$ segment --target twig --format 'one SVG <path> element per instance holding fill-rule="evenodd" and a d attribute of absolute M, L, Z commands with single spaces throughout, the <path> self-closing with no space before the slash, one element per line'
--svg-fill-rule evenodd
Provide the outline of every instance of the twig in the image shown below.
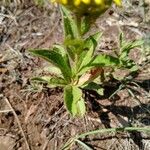
<path fill-rule="evenodd" d="M 17 123 L 19 127 L 23 137 L 27 148 L 27 150 L 31 150 L 29 145 L 27 141 L 27 139 L 23 130 L 19 119 L 15 111 L 11 105 L 8 99 L 6 97 L 5 100 L 7 104 L 10 108 L 12 112 L 16 119 Z"/>

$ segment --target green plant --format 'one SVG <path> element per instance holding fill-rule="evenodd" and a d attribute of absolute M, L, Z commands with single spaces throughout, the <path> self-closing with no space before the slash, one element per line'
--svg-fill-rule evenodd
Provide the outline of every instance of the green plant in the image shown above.
<path fill-rule="evenodd" d="M 119 42 L 120 50 L 119 54 L 118 55 L 116 51 L 117 56 L 119 59 L 122 67 L 129 69 L 130 69 L 131 72 L 137 71 L 138 69 L 137 65 L 135 63 L 132 59 L 129 58 L 129 54 L 131 50 L 135 48 L 140 47 L 144 44 L 143 40 L 127 41 L 125 39 L 123 33 L 120 34 Z"/>
<path fill-rule="evenodd" d="M 131 132 L 135 131 L 146 132 L 146 133 L 150 132 L 150 128 L 132 127 L 124 127 L 120 128 L 116 128 L 102 129 L 92 131 L 81 134 L 71 138 L 67 141 L 61 149 L 62 150 L 67 150 L 72 149 L 70 148 L 74 145 L 73 144 L 77 143 L 83 148 L 86 150 L 94 150 L 85 143 L 81 140 L 87 136 L 93 135 L 96 134 L 101 134 L 111 132 Z"/>
<path fill-rule="evenodd" d="M 33 78 L 32 81 L 36 81 L 40 82 L 47 83 L 49 87 L 55 87 L 59 86 L 64 88 L 64 102 L 67 109 L 72 116 L 84 116 L 86 110 L 85 103 L 83 98 L 82 89 L 88 89 L 93 90 L 100 94 L 103 94 L 103 89 L 100 85 L 100 80 L 98 80 L 104 76 L 104 67 L 110 67 L 115 71 L 116 68 L 127 68 L 133 70 L 135 63 L 130 59 L 129 59 L 128 55 L 131 49 L 140 45 L 140 42 L 132 42 L 126 43 L 123 39 L 122 33 L 120 36 L 120 53 L 116 55 L 116 57 L 110 55 L 102 54 L 95 54 L 96 47 L 99 41 L 102 34 L 98 32 L 85 38 L 85 34 L 90 30 L 89 26 L 86 26 L 86 19 L 84 18 L 79 19 L 72 15 L 72 13 L 66 8 L 62 5 L 61 10 L 63 18 L 64 30 L 65 39 L 63 45 L 54 45 L 52 49 L 31 49 L 30 51 L 32 54 L 40 57 L 51 63 L 54 66 L 50 66 L 50 69 L 52 76 L 48 76 L 38 77 Z"/>
<path fill-rule="evenodd" d="M 131 59 L 129 55 L 132 49 L 133 50 L 135 48 L 141 48 L 144 43 L 145 42 L 141 39 L 142 40 L 128 41 L 124 38 L 124 37 L 123 33 L 120 33 L 119 40 L 119 49 L 115 50 L 114 51 L 114 52 L 116 56 L 119 60 L 120 64 L 120 68 L 116 68 L 111 71 L 111 75 L 114 76 L 112 77 L 120 81 L 124 84 L 131 82 L 132 82 L 133 76 L 139 69 L 138 64 L 136 64 L 134 60 Z M 126 72 L 125 75 L 120 76 L 116 76 L 115 73 L 117 71 L 124 71 Z"/>

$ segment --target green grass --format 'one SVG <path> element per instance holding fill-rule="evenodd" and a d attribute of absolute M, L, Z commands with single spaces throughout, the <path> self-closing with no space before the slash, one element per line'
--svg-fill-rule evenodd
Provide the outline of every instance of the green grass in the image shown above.
<path fill-rule="evenodd" d="M 73 144 L 77 143 L 86 150 L 92 150 L 92 148 L 91 148 L 83 142 L 82 143 L 81 139 L 86 137 L 87 136 L 98 134 L 106 133 L 115 132 L 115 133 L 118 132 L 134 132 L 132 131 L 144 132 L 149 133 L 150 131 L 150 127 L 123 127 L 119 128 L 113 128 L 103 129 L 95 130 L 81 134 L 69 139 L 64 145 L 61 150 L 69 150 L 72 146 Z"/>

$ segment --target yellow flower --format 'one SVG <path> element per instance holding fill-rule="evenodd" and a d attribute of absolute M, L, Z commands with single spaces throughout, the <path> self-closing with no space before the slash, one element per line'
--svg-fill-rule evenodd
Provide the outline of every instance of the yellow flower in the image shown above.
<path fill-rule="evenodd" d="M 117 4 L 115 5 L 121 6 L 121 0 L 113 0 L 114 2 L 115 3 Z"/>
<path fill-rule="evenodd" d="M 73 0 L 72 1 L 70 0 L 52 0 L 50 1 L 55 2 L 62 3 L 60 4 L 66 5 L 70 3 L 75 4 L 73 5 L 78 6 L 82 3 L 86 4 L 90 4 L 95 3 L 97 5 L 99 5 L 110 2 L 111 1 L 113 0 Z M 114 0 L 112 1 L 115 3 L 120 6 L 121 6 L 121 0 Z"/>
<path fill-rule="evenodd" d="M 52 0 L 52 2 L 56 2 L 61 4 L 65 6 L 74 12 L 79 14 L 81 15 L 85 15 L 98 16 L 104 12 L 111 6 L 111 5 L 113 1 L 116 5 L 121 6 L 121 0 Z"/>

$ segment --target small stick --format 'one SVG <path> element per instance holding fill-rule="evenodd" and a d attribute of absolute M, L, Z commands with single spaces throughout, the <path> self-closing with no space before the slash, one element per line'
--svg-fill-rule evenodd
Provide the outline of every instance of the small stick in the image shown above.
<path fill-rule="evenodd" d="M 6 97 L 5 100 L 7 104 L 10 108 L 12 112 L 16 119 L 17 123 L 19 127 L 23 137 L 27 148 L 27 150 L 31 150 L 29 144 L 28 145 L 27 139 L 23 130 L 21 124 L 17 115 L 15 111 L 11 105 L 8 99 Z"/>

